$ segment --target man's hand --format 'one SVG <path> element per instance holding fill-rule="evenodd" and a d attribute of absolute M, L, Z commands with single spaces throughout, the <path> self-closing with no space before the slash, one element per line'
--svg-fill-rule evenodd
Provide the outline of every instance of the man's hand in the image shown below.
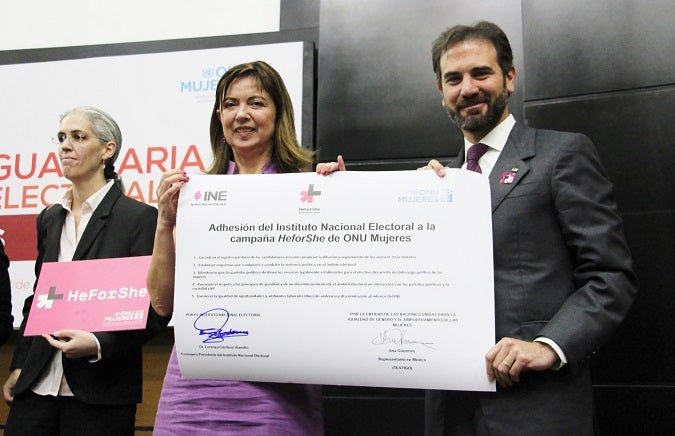
<path fill-rule="evenodd" d="M 446 175 L 445 167 L 437 160 L 434 159 L 430 161 L 429 162 L 426 166 L 418 168 L 418 170 L 434 170 L 438 176 L 442 177 Z"/>
<path fill-rule="evenodd" d="M 522 372 L 531 371 L 543 371 L 551 368 L 558 359 L 558 356 L 552 348 L 545 343 L 525 341 L 507 337 L 502 339 L 488 351 L 485 357 L 487 376 L 490 381 L 495 380 L 503 387 L 508 387 L 519 381 L 519 376 Z"/>

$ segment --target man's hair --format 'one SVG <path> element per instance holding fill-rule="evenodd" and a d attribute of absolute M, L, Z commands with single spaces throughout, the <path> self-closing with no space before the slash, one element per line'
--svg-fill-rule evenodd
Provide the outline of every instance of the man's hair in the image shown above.
<path fill-rule="evenodd" d="M 474 39 L 481 40 L 485 40 L 491 42 L 495 48 L 497 53 L 497 59 L 504 76 L 513 66 L 513 56 L 511 47 L 508 39 L 506 35 L 500 27 L 493 23 L 485 21 L 481 21 L 471 26 L 461 25 L 457 25 L 451 28 L 447 29 L 436 38 L 432 46 L 432 59 L 434 72 L 436 73 L 438 83 L 441 84 L 441 75 L 440 60 L 443 53 L 453 46 L 461 42 Z"/>

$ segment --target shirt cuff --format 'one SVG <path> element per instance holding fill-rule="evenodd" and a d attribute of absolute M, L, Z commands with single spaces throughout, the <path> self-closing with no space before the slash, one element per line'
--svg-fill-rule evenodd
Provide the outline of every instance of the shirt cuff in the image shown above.
<path fill-rule="evenodd" d="M 567 362 L 566 356 L 564 352 L 559 345 L 549 338 L 545 337 L 538 337 L 533 341 L 544 343 L 550 346 L 555 352 L 558 355 L 559 361 L 550 368 L 553 370 L 558 370 L 564 366 Z"/>
<path fill-rule="evenodd" d="M 96 358 L 91 358 L 93 359 L 89 360 L 89 363 L 95 363 L 101 360 L 102 359 L 101 350 L 101 346 L 99 341 L 96 336 L 92 333 L 91 333 L 96 343 L 97 347 L 97 354 Z"/>

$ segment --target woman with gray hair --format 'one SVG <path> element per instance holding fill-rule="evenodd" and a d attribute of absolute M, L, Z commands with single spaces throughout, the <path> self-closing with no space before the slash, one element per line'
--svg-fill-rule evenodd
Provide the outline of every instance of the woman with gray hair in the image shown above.
<path fill-rule="evenodd" d="M 33 298 L 32 294 L 25 301 L 19 341 L 10 367 L 11 373 L 3 388 L 4 400 L 11 405 L 4 435 L 130 435 L 134 434 L 136 405 L 141 401 L 142 385 L 142 344 L 167 325 L 170 318 L 160 316 L 150 307 L 146 327 L 142 330 L 92 333 L 63 326 L 49 335 L 23 336 Z M 38 255 L 35 269 L 38 276 L 44 262 L 143 256 L 151 254 L 157 218 L 157 209 L 125 196 L 114 165 L 121 148 L 122 136 L 118 125 L 110 115 L 94 107 L 79 107 L 62 114 L 58 134 L 58 153 L 64 175 L 72 184 L 59 201 L 43 210 L 37 218 Z"/>
<path fill-rule="evenodd" d="M 120 153 L 122 145 L 122 133 L 116 121 L 109 115 L 103 111 L 97 108 L 89 106 L 83 106 L 63 113 L 60 118 L 61 122 L 71 114 L 78 113 L 87 117 L 94 135 L 100 141 L 102 145 L 112 143 L 116 145 L 111 155 L 107 159 L 103 159 L 103 175 L 106 180 L 114 180 L 119 187 L 122 188 L 121 180 L 115 170 L 114 164 Z M 57 139 L 60 145 L 65 139 L 65 134 L 60 133 Z"/>

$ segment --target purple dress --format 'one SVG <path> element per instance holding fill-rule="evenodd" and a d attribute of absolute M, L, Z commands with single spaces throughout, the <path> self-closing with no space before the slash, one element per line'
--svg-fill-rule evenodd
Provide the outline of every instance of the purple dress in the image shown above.
<path fill-rule="evenodd" d="M 172 435 L 181 436 L 215 435 L 278 436 L 311 436 L 323 434 L 321 386 L 312 385 L 273 383 L 258 383 L 237 381 L 182 379 L 178 365 L 176 351 L 174 346 L 165 377 L 158 408 L 153 435 L 158 436 Z"/>
<path fill-rule="evenodd" d="M 320 386 L 282 383 L 261 383 L 238 381 L 187 379 L 181 377 L 174 345 L 165 377 L 157 411 L 153 435 L 158 436 L 174 435 L 178 436 L 221 435 L 270 436 L 308 436 L 323 435 L 322 395 Z M 275 164 L 269 164 L 263 169 L 263 173 L 278 173 Z M 229 174 L 233 174 L 235 170 L 234 162 L 230 162 Z"/>

